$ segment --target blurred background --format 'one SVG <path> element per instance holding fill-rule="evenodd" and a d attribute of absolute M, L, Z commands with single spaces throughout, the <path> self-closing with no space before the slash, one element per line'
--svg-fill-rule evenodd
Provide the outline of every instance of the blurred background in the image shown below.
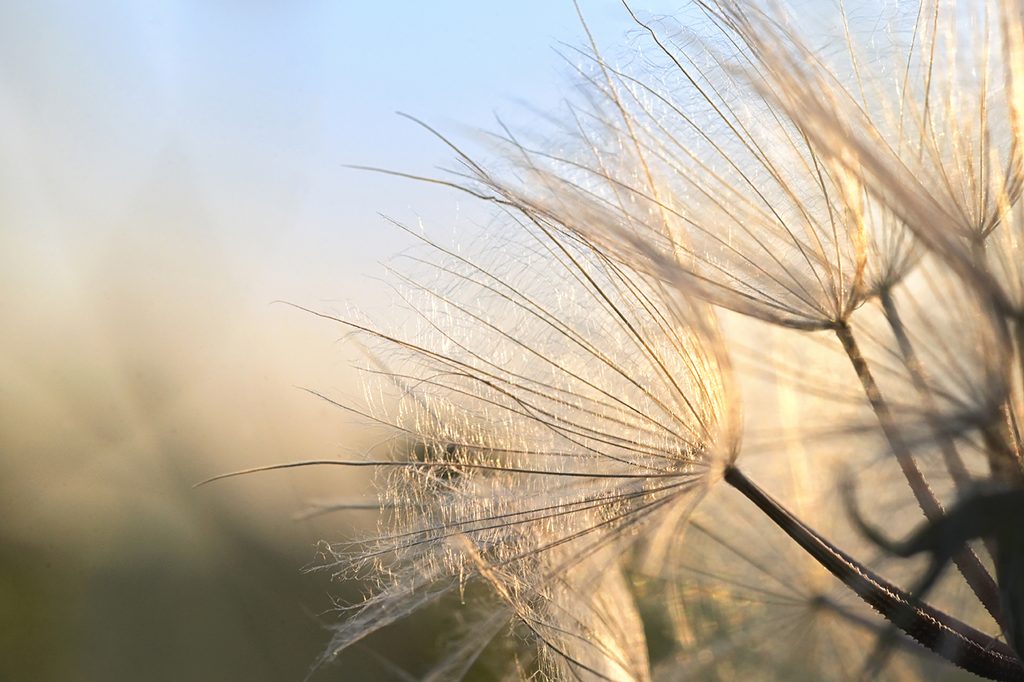
<path fill-rule="evenodd" d="M 386 319 L 380 264 L 410 241 L 378 213 L 447 237 L 486 218 L 488 210 L 438 187 L 345 168 L 354 163 L 429 175 L 453 157 L 443 144 L 393 112 L 409 112 L 461 140 L 493 126 L 495 111 L 512 121 L 558 104 L 570 67 L 557 50 L 561 41 L 580 46 L 582 33 L 571 2 L 471 3 L 190 0 L 123 1 L 9 0 L 0 4 L 0 605 L 0 680 L 301 680 L 327 642 L 333 599 L 357 596 L 359 588 L 302 571 L 313 559 L 317 540 L 341 540 L 375 523 L 372 514 L 294 519 L 314 501 L 362 493 L 367 481 L 351 472 L 317 470 L 256 475 L 193 490 L 193 483 L 213 474 L 272 462 L 342 456 L 373 444 L 344 413 L 298 388 L 304 387 L 342 397 L 361 395 L 341 328 L 273 301 L 283 300 L 330 312 L 356 309 Z M 403 679 L 399 666 L 433 635 L 398 630 L 363 646 L 314 679 Z M 584 2 L 586 16 L 600 43 L 617 44 L 634 28 L 615 0 Z M 643 10 L 671 12 L 676 3 L 643 2 Z"/>

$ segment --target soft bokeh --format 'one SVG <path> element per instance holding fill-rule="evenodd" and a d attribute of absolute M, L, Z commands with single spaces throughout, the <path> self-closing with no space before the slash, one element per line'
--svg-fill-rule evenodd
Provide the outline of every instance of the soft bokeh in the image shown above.
<path fill-rule="evenodd" d="M 467 140 L 474 128 L 494 127 L 493 111 L 516 117 L 557 102 L 569 67 L 555 49 L 561 40 L 579 45 L 581 33 L 572 3 L 408 3 L 180 1 L 88 3 L 26 0 L 0 4 L 0 602 L 0 678 L 43 680 L 276 680 L 301 678 L 325 643 L 331 598 L 351 589 L 302 572 L 318 539 L 344 537 L 351 519 L 292 520 L 310 500 L 356 494 L 366 485 L 360 474 L 326 470 L 247 477 L 196 490 L 191 485 L 207 475 L 259 464 L 356 452 L 371 442 L 341 411 L 295 388 L 308 387 L 342 397 L 360 394 L 341 329 L 273 301 L 284 300 L 332 311 L 354 305 L 386 316 L 378 263 L 408 242 L 378 212 L 445 234 L 486 218 L 487 210 L 439 188 L 345 168 L 355 163 L 428 174 L 453 156 L 441 143 L 393 112 L 403 110 Z M 584 4 L 597 37 L 617 39 L 631 27 L 618 2 Z M 395 675 L 368 650 L 346 669 L 351 679 Z"/>

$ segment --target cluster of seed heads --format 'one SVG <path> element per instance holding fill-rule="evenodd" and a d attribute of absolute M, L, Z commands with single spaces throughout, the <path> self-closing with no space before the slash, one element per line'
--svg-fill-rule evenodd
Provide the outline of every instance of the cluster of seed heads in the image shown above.
<path fill-rule="evenodd" d="M 380 489 L 381 525 L 373 537 L 326 547 L 319 568 L 373 585 L 365 601 L 347 606 L 323 661 L 379 630 L 436 603 L 454 603 L 464 629 L 451 632 L 440 658 L 414 677 L 456 680 L 485 665 L 489 675 L 537 679 L 634 680 L 761 676 L 933 678 L 962 669 L 990 679 L 1024 680 L 1024 436 L 1024 203 L 1024 5 L 1018 0 L 841 0 L 798 20 L 774 4 L 740 0 L 693 0 L 677 24 L 623 7 L 643 41 L 641 70 L 605 58 L 582 23 L 590 46 L 573 55 L 581 88 L 560 117 L 562 126 L 535 136 L 506 129 L 492 138 L 506 162 L 488 167 L 447 140 L 460 167 L 437 181 L 491 203 L 498 217 L 484 236 L 455 249 L 423 237 L 393 274 L 408 314 L 400 325 L 373 324 L 329 315 L 371 347 L 364 406 L 340 405 L 387 432 L 387 454 L 323 464 L 373 467 Z M 652 645 L 653 621 L 669 644 Z"/>

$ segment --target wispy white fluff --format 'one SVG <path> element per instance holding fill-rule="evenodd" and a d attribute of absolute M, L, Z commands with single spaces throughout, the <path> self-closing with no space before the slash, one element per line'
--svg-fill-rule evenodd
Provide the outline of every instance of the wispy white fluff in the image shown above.
<path fill-rule="evenodd" d="M 474 258 L 429 243 L 409 256 L 415 276 L 399 275 L 399 294 L 410 304 L 409 337 L 356 327 L 378 353 L 380 367 L 368 370 L 385 389 L 371 418 L 394 430 L 398 460 L 412 447 L 420 459 L 394 465 L 383 481 L 383 502 L 394 510 L 378 536 L 356 547 L 343 546 L 325 567 L 342 576 L 374 578 L 378 588 L 337 630 L 331 653 L 449 593 L 486 585 L 539 647 L 544 666 L 598 679 L 648 679 L 642 631 L 616 562 L 640 534 L 667 520 L 675 524 L 737 452 L 737 416 L 729 392 L 729 370 L 717 339 L 716 322 L 708 309 L 602 255 L 593 247 L 547 230 L 543 225 L 511 221 L 489 237 L 487 254 Z"/>

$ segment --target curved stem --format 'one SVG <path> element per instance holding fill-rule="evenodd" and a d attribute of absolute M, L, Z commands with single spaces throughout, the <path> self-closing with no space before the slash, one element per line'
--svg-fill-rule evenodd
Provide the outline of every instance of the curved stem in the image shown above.
<path fill-rule="evenodd" d="M 936 521 L 944 516 L 944 510 L 932 491 L 926 479 L 914 460 L 910 450 L 896 426 L 890 407 L 883 396 L 847 322 L 840 322 L 835 326 L 835 331 L 861 383 L 868 400 L 877 417 L 882 430 L 912 492 L 927 519 Z M 968 546 L 953 557 L 953 561 L 976 596 L 997 623 L 1003 623 L 998 587 L 978 557 Z"/>
<path fill-rule="evenodd" d="M 917 642 L 959 667 L 988 679 L 1006 681 L 1024 681 L 1024 666 L 1008 646 L 937 609 L 916 601 L 909 595 L 855 560 L 806 525 L 744 475 L 738 468 L 731 466 L 725 470 L 724 480 L 752 502 L 815 560 L 880 614 Z"/>
<path fill-rule="evenodd" d="M 934 400 L 925 379 L 920 362 L 895 303 L 891 290 L 885 288 L 879 296 L 888 324 L 896 339 L 905 366 L 915 389 L 923 402 L 927 421 L 938 441 L 946 467 L 958 491 L 962 491 L 971 478 L 966 466 L 951 437 L 946 433 L 935 409 Z"/>

